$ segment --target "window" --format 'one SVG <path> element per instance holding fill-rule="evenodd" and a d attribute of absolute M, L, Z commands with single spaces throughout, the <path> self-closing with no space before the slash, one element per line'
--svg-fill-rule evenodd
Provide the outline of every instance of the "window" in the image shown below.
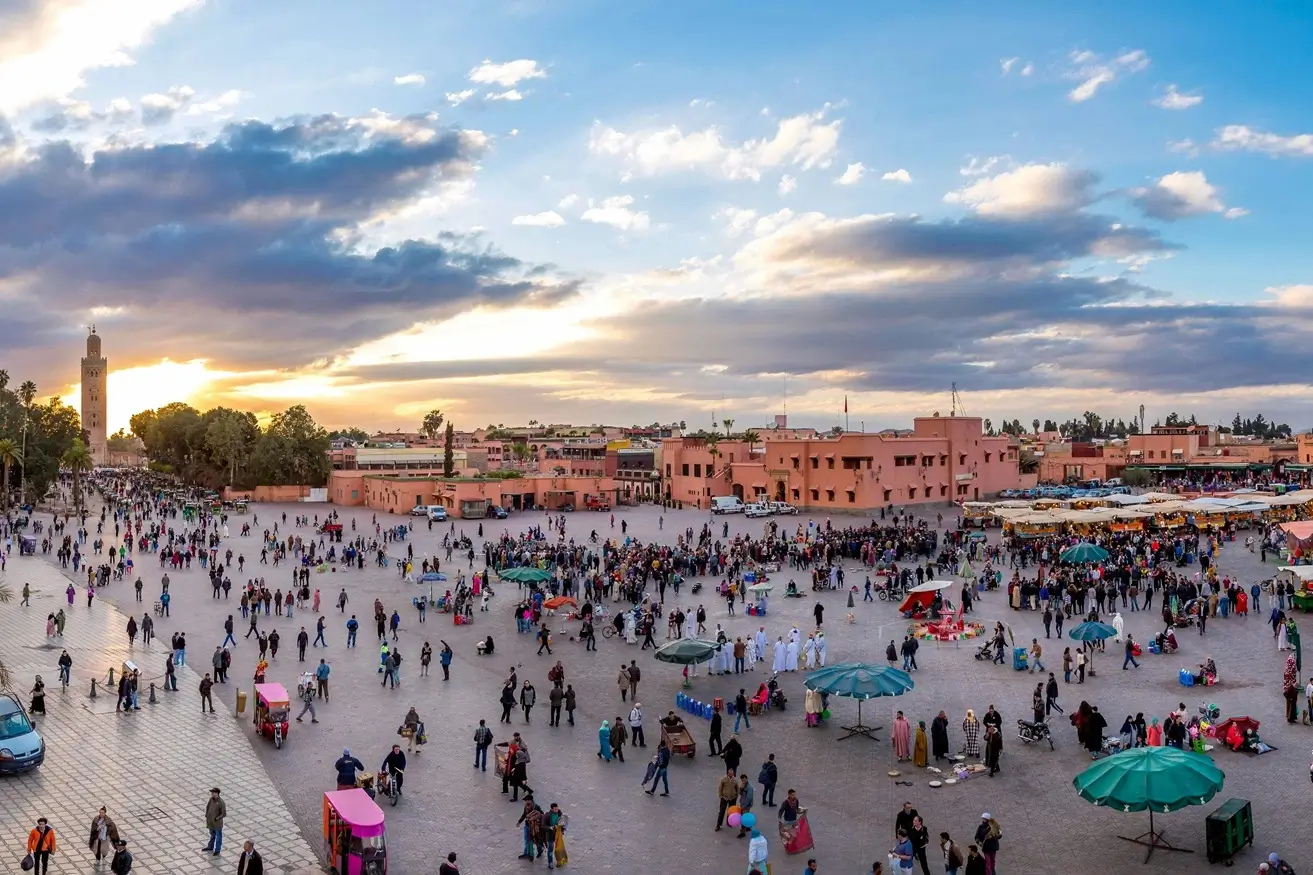
<path fill-rule="evenodd" d="M 811 467 L 814 470 L 819 468 L 819 459 L 815 456 L 810 457 Z"/>
<path fill-rule="evenodd" d="M 700 478 L 702 475 L 702 467 L 700 463 L 695 463 L 693 467 L 693 476 L 696 478 Z"/>
<path fill-rule="evenodd" d="M 958 485 L 956 491 L 959 496 L 968 494 L 967 493 L 968 488 L 967 485 Z"/>
<path fill-rule="evenodd" d="M 940 485 L 940 497 L 947 497 L 947 493 L 948 489 L 946 485 Z"/>
<path fill-rule="evenodd" d="M 827 468 L 830 470 L 834 470 L 835 466 L 835 462 L 833 458 L 827 458 Z"/>
<path fill-rule="evenodd" d="M 358 499 L 359 495 L 358 494 L 358 490 L 353 489 L 352 491 L 351 498 L 354 499 Z"/>
<path fill-rule="evenodd" d="M 826 497 L 827 501 L 832 502 L 835 500 L 835 490 L 829 489 L 825 492 L 827 493 Z"/>
<path fill-rule="evenodd" d="M 848 490 L 847 495 L 848 503 L 853 504 L 856 502 L 856 494 L 854 490 Z"/>
<path fill-rule="evenodd" d="M 935 461 L 933 456 L 921 456 L 921 467 L 933 467 Z"/>
<path fill-rule="evenodd" d="M 883 489 L 884 497 L 884 501 L 888 503 L 891 499 L 892 493 L 892 489 Z"/>
<path fill-rule="evenodd" d="M 810 495 L 812 502 L 819 501 L 819 489 L 811 489 Z"/>
<path fill-rule="evenodd" d="M 800 470 L 800 460 L 796 457 L 792 457 L 792 466 L 794 470 Z"/>
<path fill-rule="evenodd" d="M 991 460 L 992 452 L 985 452 L 984 459 L 985 463 L 989 463 Z"/>
<path fill-rule="evenodd" d="M 682 476 L 688 477 L 690 473 L 690 467 L 688 463 L 684 463 L 682 466 Z"/>
<path fill-rule="evenodd" d="M 917 488 L 915 487 L 908 487 L 908 493 L 909 499 L 916 499 Z"/>
<path fill-rule="evenodd" d="M 665 474 L 667 478 L 672 477 L 672 464 L 667 463 L 665 467 Z"/>
<path fill-rule="evenodd" d="M 791 490 L 791 496 L 793 501 L 797 501 L 800 500 L 800 490 L 795 488 Z"/>

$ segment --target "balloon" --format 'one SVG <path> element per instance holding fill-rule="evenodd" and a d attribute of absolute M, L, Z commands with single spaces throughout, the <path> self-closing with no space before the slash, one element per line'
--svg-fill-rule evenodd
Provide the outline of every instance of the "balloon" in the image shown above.
<path fill-rule="evenodd" d="M 741 825 L 746 829 L 751 829 L 755 826 L 756 820 L 756 816 L 752 812 L 748 812 L 741 815 Z"/>
<path fill-rule="evenodd" d="M 728 825 L 732 828 L 735 827 L 739 827 L 741 822 L 741 818 L 739 813 L 735 812 L 728 815 L 727 820 Z"/>
<path fill-rule="evenodd" d="M 727 808 L 727 815 L 733 816 L 741 814 L 742 810 L 740 806 L 736 805 L 732 805 Z"/>

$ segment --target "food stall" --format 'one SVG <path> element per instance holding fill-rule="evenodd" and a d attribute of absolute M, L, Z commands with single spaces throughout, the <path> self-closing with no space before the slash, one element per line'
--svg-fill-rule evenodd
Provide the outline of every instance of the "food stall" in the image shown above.
<path fill-rule="evenodd" d="M 1281 566 L 1273 580 L 1278 583 L 1284 582 L 1294 588 L 1294 593 L 1292 601 L 1294 607 L 1305 612 L 1313 611 L 1313 565 Z"/>

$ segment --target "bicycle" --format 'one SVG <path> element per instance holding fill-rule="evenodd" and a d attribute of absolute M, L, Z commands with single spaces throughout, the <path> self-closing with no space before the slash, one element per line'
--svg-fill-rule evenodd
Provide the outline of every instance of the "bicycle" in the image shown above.
<path fill-rule="evenodd" d="M 611 623 L 606 623 L 601 628 L 601 633 L 603 638 L 608 639 L 614 637 L 617 633 L 615 628 Z"/>
<path fill-rule="evenodd" d="M 388 798 L 391 806 L 396 806 L 402 794 L 402 788 L 398 784 L 394 777 L 388 772 L 380 772 L 378 782 L 379 792 Z"/>

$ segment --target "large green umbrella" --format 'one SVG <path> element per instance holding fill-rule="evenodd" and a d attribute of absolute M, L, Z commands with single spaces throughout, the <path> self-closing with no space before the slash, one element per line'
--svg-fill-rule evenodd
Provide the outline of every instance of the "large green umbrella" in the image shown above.
<path fill-rule="evenodd" d="M 1069 637 L 1073 640 L 1083 642 L 1100 641 L 1117 636 L 1117 629 L 1109 624 L 1093 621 L 1085 621 L 1072 628 L 1068 633 Z M 1093 664 L 1093 649 L 1090 650 L 1088 674 L 1092 677 L 1096 676 Z"/>
<path fill-rule="evenodd" d="M 551 572 L 543 569 L 528 567 L 515 567 L 502 570 L 497 573 L 501 579 L 519 583 L 536 583 L 550 581 L 553 576 Z"/>
<path fill-rule="evenodd" d="M 866 699 L 889 696 L 899 696 L 915 687 L 914 682 L 908 673 L 885 665 L 858 663 L 843 663 L 823 668 L 808 675 L 804 683 L 807 688 L 824 694 L 856 699 L 858 703 L 858 721 L 854 726 L 842 727 L 847 732 L 837 740 L 860 735 L 876 740 L 873 733 L 882 727 L 864 725 L 861 721 L 861 705 Z"/>
<path fill-rule="evenodd" d="M 1107 559 L 1109 555 L 1107 550 L 1094 544 L 1086 542 L 1081 542 L 1064 551 L 1060 555 L 1060 562 L 1068 564 L 1076 564 L 1101 562 Z"/>
<path fill-rule="evenodd" d="M 1219 792 L 1224 782 L 1224 774 L 1207 755 L 1170 747 L 1150 747 L 1130 749 L 1095 762 L 1074 778 L 1073 784 L 1081 797 L 1095 804 L 1128 812 L 1150 810 L 1150 831 L 1135 838 L 1118 837 L 1147 847 L 1146 864 L 1155 849 L 1190 852 L 1169 844 L 1154 827 L 1153 813 L 1169 813 L 1188 806 L 1205 804 Z"/>
<path fill-rule="evenodd" d="M 664 644 L 656 649 L 654 656 L 658 661 L 681 665 L 693 665 L 710 661 L 720 647 L 717 642 L 693 638 L 683 638 L 671 641 Z"/>

